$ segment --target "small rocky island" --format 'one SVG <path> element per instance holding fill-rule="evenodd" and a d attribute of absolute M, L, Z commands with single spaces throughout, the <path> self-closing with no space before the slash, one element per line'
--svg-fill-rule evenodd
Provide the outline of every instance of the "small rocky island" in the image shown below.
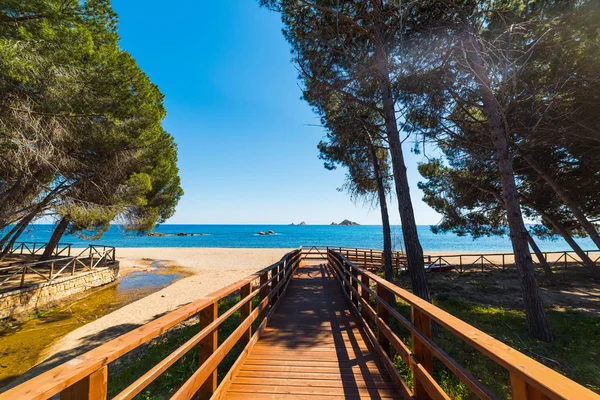
<path fill-rule="evenodd" d="M 277 234 L 274 231 L 270 230 L 269 231 L 263 232 L 264 231 L 258 232 L 257 231 L 257 235 L 264 236 L 268 235 L 272 235 Z"/>
<path fill-rule="evenodd" d="M 306 222 L 302 221 L 298 224 L 297 225 L 300 226 L 305 226 L 307 225 Z M 292 223 L 288 225 L 291 226 L 297 226 L 295 225 L 297 224 Z"/>
<path fill-rule="evenodd" d="M 357 226 L 361 225 L 357 223 L 349 220 L 347 219 L 346 219 L 339 223 L 340 224 L 333 222 L 330 224 L 333 226 Z"/>

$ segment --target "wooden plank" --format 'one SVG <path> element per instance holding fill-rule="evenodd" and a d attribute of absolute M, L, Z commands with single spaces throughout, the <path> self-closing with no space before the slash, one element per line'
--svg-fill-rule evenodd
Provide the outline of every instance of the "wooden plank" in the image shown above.
<path fill-rule="evenodd" d="M 269 386 L 292 387 L 298 386 L 307 387 L 346 388 L 369 389 L 391 389 L 395 390 L 395 384 L 390 381 L 376 381 L 365 379 L 354 379 L 354 377 L 345 379 L 327 379 L 329 380 L 306 378 L 289 378 L 283 379 L 280 377 L 250 377 L 240 375 L 234 382 L 238 385 L 260 385 Z"/>
<path fill-rule="evenodd" d="M 373 398 L 371 395 L 361 396 L 350 395 L 346 396 L 316 395 L 283 394 L 261 393 L 260 399 L 269 400 L 358 400 L 367 399 L 372 400 Z M 226 395 L 225 399 L 238 400 L 245 400 L 256 395 L 252 392 L 231 392 Z M 402 399 L 402 397 L 396 396 L 397 397 L 387 396 L 378 396 L 377 399 L 385 400 L 392 399 Z"/>
<path fill-rule="evenodd" d="M 374 370 L 372 374 L 359 369 L 354 373 L 345 373 L 338 371 L 319 372 L 315 371 L 311 368 L 301 371 L 293 370 L 289 371 L 283 370 L 270 370 L 264 371 L 258 370 L 253 370 L 245 367 L 243 371 L 239 371 L 238 377 L 257 378 L 297 379 L 296 380 L 308 379 L 315 380 L 343 380 L 362 381 L 385 382 L 392 382 L 390 377 L 387 375 L 379 374 L 379 370 Z"/>
<path fill-rule="evenodd" d="M 344 387 L 314 387 L 292 386 L 282 386 L 270 385 L 266 386 L 258 385 L 246 385 L 234 383 L 230 388 L 229 393 L 234 392 L 256 393 L 256 398 L 262 398 L 262 394 L 266 393 L 277 394 L 290 394 L 311 395 L 356 396 L 371 396 L 377 398 L 384 396 L 395 397 L 399 397 L 397 389 L 379 388 L 358 388 L 350 386 Z"/>

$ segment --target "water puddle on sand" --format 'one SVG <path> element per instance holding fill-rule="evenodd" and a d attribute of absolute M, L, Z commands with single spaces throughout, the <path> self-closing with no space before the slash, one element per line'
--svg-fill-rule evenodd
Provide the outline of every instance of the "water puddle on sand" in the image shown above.
<path fill-rule="evenodd" d="M 84 297 L 78 296 L 57 308 L 35 315 L 30 320 L 8 323 L 0 328 L 0 388 L 32 368 L 38 361 L 44 352 L 57 340 L 76 329 L 126 305 L 157 291 L 173 283 L 177 280 L 190 275 L 181 268 L 164 266 L 160 261 L 154 261 L 148 270 L 140 271 L 132 271 L 115 283 L 89 291 Z"/>

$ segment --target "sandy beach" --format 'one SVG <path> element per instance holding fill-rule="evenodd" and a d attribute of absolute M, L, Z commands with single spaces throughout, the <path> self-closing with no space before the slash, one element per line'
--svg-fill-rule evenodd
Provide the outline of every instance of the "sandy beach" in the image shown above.
<path fill-rule="evenodd" d="M 193 274 L 159 291 L 126 306 L 72 332 L 55 344 L 45 357 L 49 357 L 57 353 L 85 345 L 86 338 L 112 327 L 123 326 L 123 330 L 128 330 L 128 326 L 144 324 L 158 316 L 164 314 L 251 274 L 278 261 L 290 249 L 248 249 L 202 248 L 123 248 L 118 250 L 117 257 L 123 269 L 142 264 L 147 260 L 160 261 L 167 265 L 174 265 L 187 268 Z"/>

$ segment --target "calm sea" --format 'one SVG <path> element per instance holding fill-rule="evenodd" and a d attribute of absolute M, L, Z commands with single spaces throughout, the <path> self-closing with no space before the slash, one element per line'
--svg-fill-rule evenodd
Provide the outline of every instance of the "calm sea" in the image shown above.
<path fill-rule="evenodd" d="M 66 234 L 60 242 L 71 243 L 77 247 L 83 247 L 90 243 L 95 243 L 121 247 L 219 247 L 242 248 L 295 248 L 301 246 L 331 246 L 377 248 L 382 248 L 383 237 L 380 225 L 346 226 L 313 225 L 303 226 L 274 225 L 180 225 L 162 224 L 154 231 L 167 234 L 188 233 L 202 233 L 204 236 L 166 236 L 160 237 L 138 236 L 127 233 L 115 224 L 99 241 L 93 241 Z M 511 246 L 508 237 L 497 237 L 474 239 L 467 237 L 460 237 L 452 234 L 434 235 L 428 226 L 419 226 L 419 234 L 424 251 L 466 251 L 489 252 L 511 252 Z M 46 242 L 52 233 L 53 225 L 32 225 L 22 236 L 20 241 Z M 538 241 L 542 250 L 549 251 L 567 250 L 569 246 L 562 239 Z M 400 226 L 393 226 L 393 244 L 396 249 L 402 249 L 401 232 Z M 595 249 L 590 239 L 578 239 L 584 249 Z M 261 237 L 257 232 L 272 230 L 277 234 Z"/>

